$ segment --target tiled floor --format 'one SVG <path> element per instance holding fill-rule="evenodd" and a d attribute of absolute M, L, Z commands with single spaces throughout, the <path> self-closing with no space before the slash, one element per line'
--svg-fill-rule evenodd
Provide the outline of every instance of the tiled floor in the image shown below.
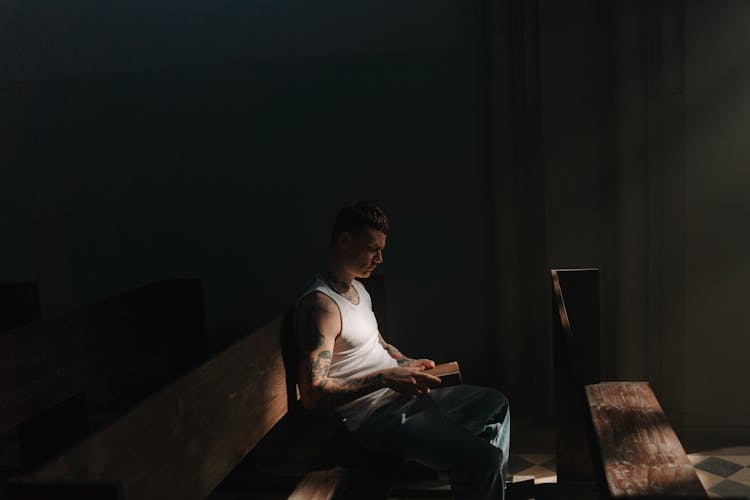
<path fill-rule="evenodd" d="M 711 497 L 750 497 L 750 447 L 730 448 L 690 454 L 689 458 L 696 469 L 699 478 Z"/>
<path fill-rule="evenodd" d="M 511 453 L 508 465 L 508 474 L 514 476 L 529 476 L 533 477 L 536 484 L 541 483 L 556 482 L 557 478 L 556 474 L 555 455 L 550 453 L 521 453 L 517 454 Z"/>
<path fill-rule="evenodd" d="M 687 455 L 695 467 L 700 480 L 710 497 L 718 498 L 729 497 L 750 497 L 750 448 L 729 448 L 696 453 Z M 511 455 L 508 466 L 508 473 L 513 475 L 528 476 L 533 476 L 536 483 L 557 482 L 554 453 L 544 453 L 528 454 L 520 453 Z"/>

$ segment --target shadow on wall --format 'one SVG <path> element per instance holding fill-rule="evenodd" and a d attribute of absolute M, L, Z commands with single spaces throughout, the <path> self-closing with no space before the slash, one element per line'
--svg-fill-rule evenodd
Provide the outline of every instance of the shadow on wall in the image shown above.
<path fill-rule="evenodd" d="M 240 64 L 2 84 L 0 99 L 12 108 L 0 125 L 6 133 L 2 148 L 7 167 L 2 174 L 3 203 L 14 217 L 3 222 L 15 245 L 4 247 L 4 280 L 37 279 L 46 314 L 163 277 L 194 276 L 203 279 L 209 328 L 242 328 L 260 324 L 291 303 L 312 278 L 324 256 L 333 216 L 340 205 L 363 197 L 379 201 L 394 222 L 384 260 L 389 279 L 390 331 L 405 351 L 419 354 L 429 344 L 432 357 L 463 360 L 479 379 L 488 367 L 480 348 L 492 328 L 486 311 L 490 277 L 475 271 L 489 263 L 484 176 L 479 149 L 476 54 L 467 47 L 305 61 Z M 473 342 L 456 346 L 456 332 L 471 336 Z"/>

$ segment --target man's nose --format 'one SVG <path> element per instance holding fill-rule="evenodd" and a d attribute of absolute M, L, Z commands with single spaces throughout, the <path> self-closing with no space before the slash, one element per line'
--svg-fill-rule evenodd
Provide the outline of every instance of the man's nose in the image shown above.
<path fill-rule="evenodd" d="M 382 252 L 383 251 L 378 250 L 377 254 L 375 256 L 375 261 L 376 263 L 380 263 L 383 261 Z"/>

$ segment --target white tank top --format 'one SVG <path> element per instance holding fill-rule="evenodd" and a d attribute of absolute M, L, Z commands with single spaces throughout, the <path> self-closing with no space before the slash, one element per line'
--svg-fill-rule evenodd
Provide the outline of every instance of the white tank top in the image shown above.
<path fill-rule="evenodd" d="M 335 341 L 329 373 L 330 378 L 344 378 L 362 376 L 378 370 L 399 366 L 397 361 L 391 357 L 379 342 L 378 325 L 372 309 L 371 297 L 362 284 L 354 278 L 352 283 L 359 295 L 359 304 L 354 304 L 327 285 L 318 275 L 314 282 L 300 297 L 297 302 L 310 293 L 318 291 L 331 298 L 338 306 L 341 316 L 342 329 Z M 376 408 L 397 397 L 399 393 L 387 388 L 372 392 L 350 402 L 336 407 L 335 411 L 341 416 L 349 429 L 356 429 Z"/>

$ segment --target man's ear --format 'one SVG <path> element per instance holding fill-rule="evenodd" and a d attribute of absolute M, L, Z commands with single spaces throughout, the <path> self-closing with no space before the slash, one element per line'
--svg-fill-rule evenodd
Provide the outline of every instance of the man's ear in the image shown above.
<path fill-rule="evenodd" d="M 345 250 L 349 248 L 353 239 L 351 233 L 347 231 L 342 231 L 339 235 L 338 241 L 340 249 Z"/>

